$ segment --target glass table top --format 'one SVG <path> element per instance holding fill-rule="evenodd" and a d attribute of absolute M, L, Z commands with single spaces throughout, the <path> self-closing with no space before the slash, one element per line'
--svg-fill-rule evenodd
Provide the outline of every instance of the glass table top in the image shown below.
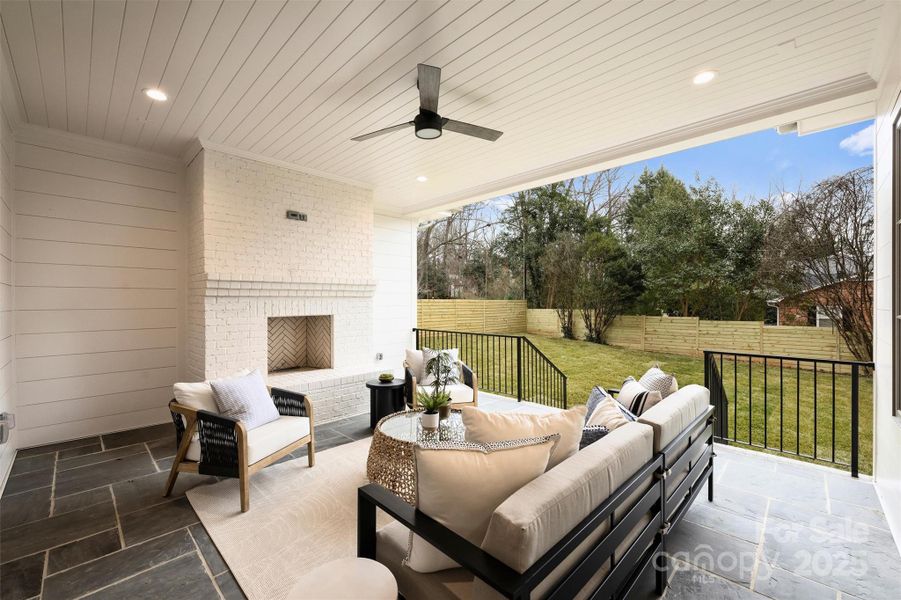
<path fill-rule="evenodd" d="M 448 418 L 439 422 L 438 430 L 426 430 L 422 428 L 420 418 L 422 411 L 406 411 L 398 413 L 383 420 L 379 426 L 380 432 L 398 440 L 408 442 L 465 441 L 465 427 L 462 420 L 461 412 L 452 410 Z"/>

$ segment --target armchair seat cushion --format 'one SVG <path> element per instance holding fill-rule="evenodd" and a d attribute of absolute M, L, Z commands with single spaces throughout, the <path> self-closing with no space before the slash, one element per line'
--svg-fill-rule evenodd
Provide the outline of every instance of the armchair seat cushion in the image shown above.
<path fill-rule="evenodd" d="M 247 441 L 248 464 L 251 465 L 263 459 L 294 442 L 310 434 L 310 423 L 307 417 L 282 416 L 276 420 L 260 426 L 248 432 Z"/>
<path fill-rule="evenodd" d="M 472 388 L 462 383 L 458 383 L 454 384 L 446 385 L 445 391 L 451 396 L 451 404 L 462 403 L 472 403 L 474 399 L 474 393 Z M 432 393 L 434 388 L 430 386 L 419 385 L 418 387 L 419 391 L 428 394 Z"/>
<path fill-rule="evenodd" d="M 310 433 L 310 426 L 308 417 L 281 416 L 277 420 L 267 423 L 249 431 L 247 435 L 247 455 L 248 465 L 251 465 L 296 441 L 304 437 Z M 200 441 L 196 439 L 191 442 L 186 455 L 186 460 L 199 461 L 201 457 Z"/>

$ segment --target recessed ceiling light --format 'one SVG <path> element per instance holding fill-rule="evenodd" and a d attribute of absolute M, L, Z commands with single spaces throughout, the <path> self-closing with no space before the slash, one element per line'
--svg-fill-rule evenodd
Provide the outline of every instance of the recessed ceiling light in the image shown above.
<path fill-rule="evenodd" d="M 424 182 L 428 181 L 428 178 L 426 176 L 422 175 L 418 176 L 417 175 L 416 180 L 419 182 Z"/>
<path fill-rule="evenodd" d="M 703 85 L 709 83 L 715 79 L 718 73 L 716 70 L 705 70 L 698 73 L 694 76 L 692 81 L 696 85 Z"/>
<path fill-rule="evenodd" d="M 153 100 L 158 101 L 165 101 L 168 99 L 168 95 L 161 90 L 157 88 L 145 88 L 143 91 L 145 95 Z"/>

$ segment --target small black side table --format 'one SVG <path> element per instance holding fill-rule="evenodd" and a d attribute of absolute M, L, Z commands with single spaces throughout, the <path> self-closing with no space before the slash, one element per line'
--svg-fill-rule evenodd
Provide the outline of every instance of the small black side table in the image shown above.
<path fill-rule="evenodd" d="M 366 387 L 370 389 L 370 428 L 373 430 L 380 419 L 390 414 L 405 410 L 404 391 L 405 380 L 401 379 L 394 379 L 389 382 L 382 382 L 377 379 L 366 382 Z"/>

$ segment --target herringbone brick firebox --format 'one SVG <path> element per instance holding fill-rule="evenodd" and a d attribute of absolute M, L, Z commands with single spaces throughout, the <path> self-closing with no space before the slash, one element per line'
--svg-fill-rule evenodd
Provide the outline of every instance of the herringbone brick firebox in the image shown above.
<path fill-rule="evenodd" d="M 298 368 L 325 369 L 332 367 L 332 318 L 329 314 L 312 316 L 268 317 L 268 371 L 272 372 Z"/>

